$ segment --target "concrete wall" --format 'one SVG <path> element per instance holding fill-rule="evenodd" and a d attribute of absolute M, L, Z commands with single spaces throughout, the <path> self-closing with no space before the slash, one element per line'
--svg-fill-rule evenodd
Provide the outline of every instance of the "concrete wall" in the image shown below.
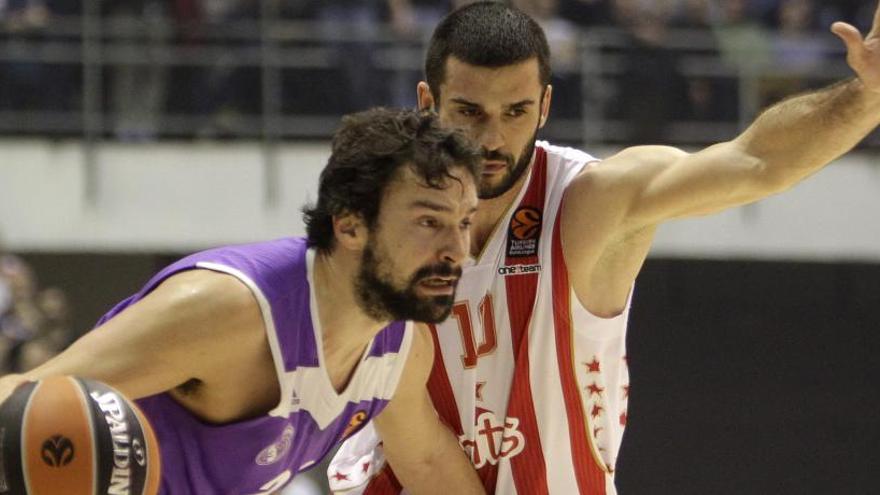
<path fill-rule="evenodd" d="M 304 202 L 314 199 L 318 175 L 329 152 L 327 143 L 301 143 L 282 146 L 278 151 L 277 202 L 267 202 L 264 160 L 258 144 L 105 144 L 96 152 L 97 194 L 92 198 L 86 197 L 86 171 L 83 148 L 76 142 L 0 141 L 0 234 L 9 249 L 18 251 L 85 252 L 143 251 L 182 252 L 219 244 L 265 239 L 303 233 L 299 210 Z M 660 229 L 653 254 L 667 257 L 792 259 L 880 260 L 880 158 L 870 154 L 851 154 L 792 191 L 760 203 L 700 219 L 671 222 Z M 601 157 L 611 150 L 592 151 Z"/>

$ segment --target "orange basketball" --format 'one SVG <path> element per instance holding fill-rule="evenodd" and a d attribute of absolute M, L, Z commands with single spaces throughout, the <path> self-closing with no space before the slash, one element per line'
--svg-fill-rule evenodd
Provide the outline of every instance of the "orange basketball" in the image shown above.
<path fill-rule="evenodd" d="M 150 425 L 135 405 L 114 389 L 100 382 L 74 377 L 53 377 L 21 385 L 0 408 L 0 493 L 36 495 L 156 495 L 159 489 L 160 463 L 157 441 Z"/>

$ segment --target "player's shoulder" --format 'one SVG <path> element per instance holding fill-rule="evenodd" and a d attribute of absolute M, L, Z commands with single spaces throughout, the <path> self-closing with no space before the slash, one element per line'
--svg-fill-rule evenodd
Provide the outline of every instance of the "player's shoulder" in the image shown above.
<path fill-rule="evenodd" d="M 638 166 L 667 165 L 689 154 L 684 151 L 676 147 L 663 145 L 641 145 L 624 148 L 603 161 L 603 169 L 619 168 L 623 166 L 633 167 Z"/>
<path fill-rule="evenodd" d="M 565 146 L 555 145 L 545 141 L 537 141 L 535 145 L 541 148 L 546 152 L 549 161 L 557 162 L 574 165 L 581 165 L 597 161 L 596 157 L 582 150 L 576 148 Z"/>
<path fill-rule="evenodd" d="M 169 303 L 176 307 L 192 310 L 204 310 L 216 315 L 230 311 L 239 311 L 253 307 L 257 304 L 249 287 L 238 278 L 230 274 L 207 269 L 198 268 L 180 272 L 170 276 L 161 283 L 155 292 L 162 295 Z"/>
<path fill-rule="evenodd" d="M 406 360 L 406 373 L 409 375 L 421 376 L 426 379 L 433 365 L 434 357 L 434 344 L 430 329 L 427 324 L 415 322 L 407 326 L 412 333 L 412 340 Z"/>

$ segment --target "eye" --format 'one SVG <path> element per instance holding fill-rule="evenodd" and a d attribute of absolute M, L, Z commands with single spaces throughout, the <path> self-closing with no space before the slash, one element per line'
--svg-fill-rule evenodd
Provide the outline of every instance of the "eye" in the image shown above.
<path fill-rule="evenodd" d="M 439 227 L 439 222 L 436 218 L 432 217 L 421 217 L 418 222 L 420 226 L 428 228 L 434 229 Z"/>
<path fill-rule="evenodd" d="M 521 107 L 515 107 L 513 108 L 512 108 L 507 111 L 507 115 L 511 117 L 519 117 L 527 113 L 527 110 Z"/>
<path fill-rule="evenodd" d="M 476 117 L 480 115 L 480 111 L 478 109 L 471 107 L 460 107 L 459 110 L 459 114 L 466 117 Z"/>
<path fill-rule="evenodd" d="M 470 219 L 466 219 L 461 222 L 460 227 L 463 230 L 469 230 L 472 225 L 472 220 Z"/>

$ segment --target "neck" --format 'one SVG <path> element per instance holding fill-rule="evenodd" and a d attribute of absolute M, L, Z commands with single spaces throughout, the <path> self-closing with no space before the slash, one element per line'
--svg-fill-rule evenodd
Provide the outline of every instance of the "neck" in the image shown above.
<path fill-rule="evenodd" d="M 360 354 L 366 344 L 379 332 L 391 322 L 387 321 L 376 321 L 363 311 L 356 293 L 355 284 L 359 261 L 354 254 L 341 252 L 339 247 L 329 255 L 316 253 L 313 271 L 318 314 L 312 316 L 319 319 L 325 357 L 336 355 Z"/>
<path fill-rule="evenodd" d="M 478 257 L 496 229 L 500 220 L 510 208 L 524 186 L 534 164 L 535 153 L 528 167 L 510 189 L 500 196 L 490 199 L 480 199 L 473 223 L 471 242 L 471 256 Z"/>

